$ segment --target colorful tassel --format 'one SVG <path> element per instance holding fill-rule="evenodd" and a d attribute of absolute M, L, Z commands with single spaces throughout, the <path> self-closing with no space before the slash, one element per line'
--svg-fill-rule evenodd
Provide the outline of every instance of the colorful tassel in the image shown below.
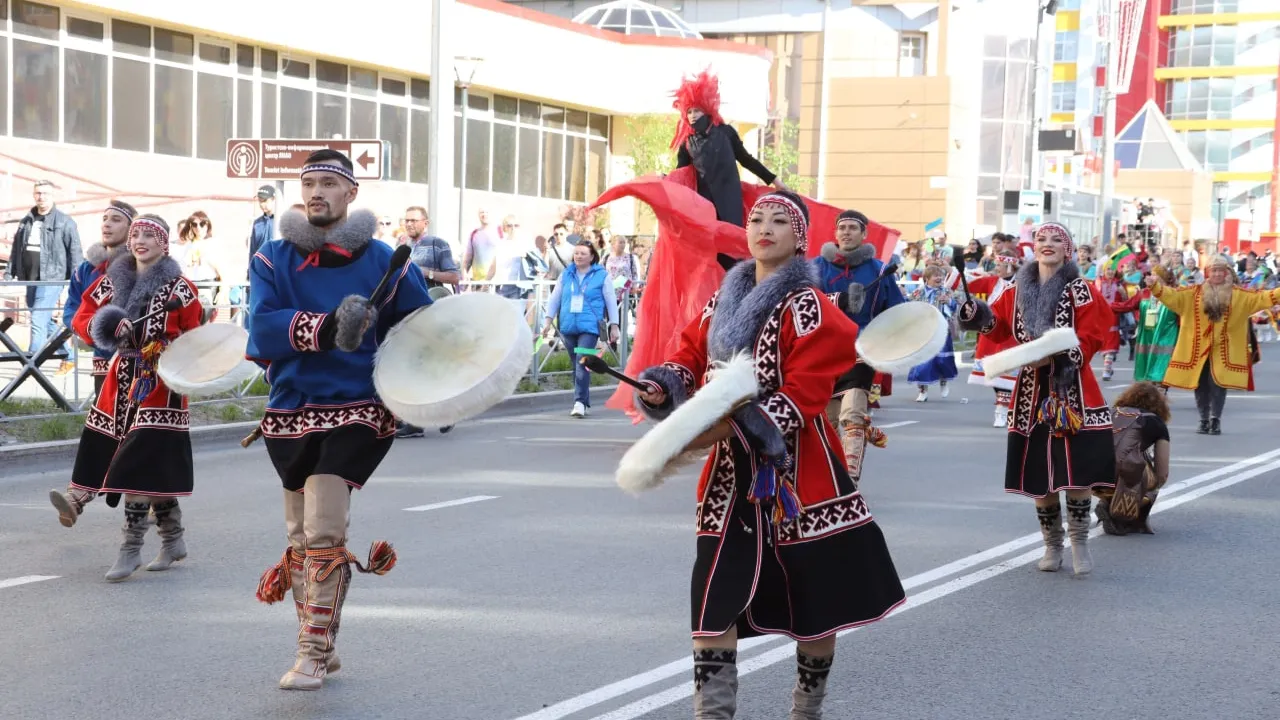
<path fill-rule="evenodd" d="M 765 500 L 776 497 L 777 491 L 777 474 L 772 464 L 761 462 L 748 496 L 749 501 L 757 504 Z"/>
<path fill-rule="evenodd" d="M 866 437 L 868 442 L 875 447 L 884 449 L 887 445 L 887 434 L 882 430 L 869 424 L 866 427 Z"/>
<path fill-rule="evenodd" d="M 353 560 L 361 572 L 385 575 L 395 567 L 398 557 L 392 545 L 385 541 L 379 540 L 371 544 L 367 565 L 363 566 L 357 561 Z"/>
<path fill-rule="evenodd" d="M 1041 403 L 1037 411 L 1036 423 L 1042 422 L 1047 424 L 1053 432 L 1055 437 L 1075 434 L 1083 426 L 1083 418 L 1056 392 L 1051 392 Z"/>
<path fill-rule="evenodd" d="M 154 340 L 145 344 L 141 351 L 134 379 L 130 386 L 129 397 L 132 402 L 140 403 L 154 391 L 158 383 L 156 372 L 156 366 L 158 358 L 168 344 L 168 340 Z"/>
<path fill-rule="evenodd" d="M 366 564 L 361 564 L 358 558 L 344 547 L 329 548 L 306 551 L 306 556 L 313 560 L 312 577 L 314 581 L 324 581 L 338 566 L 349 563 L 355 566 L 360 572 L 385 575 L 395 567 L 398 557 L 392 545 L 385 541 L 380 540 L 372 543 Z"/>
<path fill-rule="evenodd" d="M 774 523 L 780 525 L 798 518 L 802 511 L 802 505 L 792 483 L 784 480 L 780 484 L 778 499 L 774 509 Z"/>
<path fill-rule="evenodd" d="M 290 566 L 294 551 L 290 546 L 285 552 L 280 561 L 266 570 L 261 577 L 255 594 L 257 599 L 263 603 L 270 604 L 283 600 L 286 594 L 292 587 L 292 578 Z"/>
<path fill-rule="evenodd" d="M 778 467 L 768 462 L 761 462 L 748 496 L 750 502 L 758 504 L 772 500 L 772 517 L 775 524 L 783 524 L 797 518 L 803 511 L 803 507 L 792 483 L 778 477 Z M 783 457 L 778 462 L 782 468 L 789 467 L 789 457 Z"/>

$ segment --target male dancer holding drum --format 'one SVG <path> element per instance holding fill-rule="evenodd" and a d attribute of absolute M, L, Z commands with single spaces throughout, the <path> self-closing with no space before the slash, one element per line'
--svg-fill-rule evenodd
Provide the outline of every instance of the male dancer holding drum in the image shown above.
<path fill-rule="evenodd" d="M 359 191 L 350 159 L 335 150 L 320 150 L 309 156 L 300 174 L 305 213 L 290 209 L 280 221 L 282 239 L 269 241 L 253 256 L 250 270 L 252 330 L 246 355 L 266 368 L 271 390 L 261 428 L 271 460 L 283 484 L 288 545 L 280 562 L 265 572 L 256 593 L 259 601 L 278 602 L 291 588 L 299 622 L 296 662 L 278 683 L 282 689 L 319 690 L 326 675 L 340 666 L 333 648 L 353 563 L 363 572 L 387 573 L 397 560 L 389 543 L 377 541 L 364 567 L 346 548 L 351 488 L 362 488 L 391 447 L 396 424 L 392 415 L 376 397 L 372 379 L 373 359 L 378 341 L 396 321 L 430 301 L 424 277 L 410 263 L 391 269 L 392 248 L 372 240 L 377 218 L 370 211 L 347 212 Z M 385 275 L 390 280 L 385 298 L 371 297 Z"/>

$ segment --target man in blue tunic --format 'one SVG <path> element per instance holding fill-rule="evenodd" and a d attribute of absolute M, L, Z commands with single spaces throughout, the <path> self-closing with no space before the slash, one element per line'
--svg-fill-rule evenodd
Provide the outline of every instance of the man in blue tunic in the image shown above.
<path fill-rule="evenodd" d="M 836 227 L 836 242 L 827 242 L 814 262 L 819 273 L 822 290 L 827 293 L 846 293 L 846 297 L 839 304 L 860 329 L 866 327 L 879 313 L 905 301 L 892 268 L 887 271 L 883 262 L 875 257 L 876 247 L 864 241 L 869 218 L 859 211 L 847 209 L 838 216 Z M 869 439 L 878 446 L 884 445 L 883 434 L 871 427 L 868 406 L 869 392 L 877 374 L 868 366 L 860 362 L 838 382 L 828 412 L 840 430 L 847 467 L 855 483 L 860 479 L 862 461 L 866 443 Z"/>
<path fill-rule="evenodd" d="M 104 211 L 102 221 L 102 241 L 91 245 L 84 250 L 85 259 L 71 274 L 68 297 L 64 307 L 63 322 L 65 327 L 72 327 L 72 320 L 81 304 L 84 291 L 97 280 L 116 257 L 128 251 L 127 242 L 130 226 L 137 214 L 136 208 L 129 204 L 118 200 L 112 200 Z M 100 392 L 113 351 L 94 348 L 92 376 L 94 380 L 95 394 Z"/>
<path fill-rule="evenodd" d="M 370 296 L 391 267 L 392 247 L 372 240 L 378 220 L 366 210 L 347 213 L 359 190 L 350 159 L 334 150 L 320 150 L 309 156 L 300 174 L 305 213 L 292 209 L 280 219 L 281 239 L 266 242 L 253 257 L 250 270 L 252 323 L 247 355 L 266 368 L 271 389 L 261 429 L 270 458 L 283 484 L 288 546 L 280 562 L 263 575 L 256 596 L 265 603 L 280 601 L 291 588 L 299 623 L 296 662 L 278 683 L 284 689 L 315 690 L 340 666 L 334 644 L 353 563 L 360 571 L 384 574 L 395 564 L 395 553 L 386 542 L 376 541 L 364 566 L 346 548 L 351 489 L 362 488 L 392 446 L 395 418 L 376 396 L 372 378 L 374 357 L 380 338 L 401 318 L 430 301 L 424 276 L 410 262 L 393 272 L 385 299 Z"/>

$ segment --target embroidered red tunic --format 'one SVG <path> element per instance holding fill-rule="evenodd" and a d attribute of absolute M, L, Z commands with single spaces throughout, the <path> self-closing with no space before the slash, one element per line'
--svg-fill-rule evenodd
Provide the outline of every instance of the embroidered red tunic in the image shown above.
<path fill-rule="evenodd" d="M 78 452 L 71 483 L 74 487 L 95 492 L 129 494 L 165 497 L 191 495 L 193 482 L 187 398 L 171 391 L 156 374 L 153 387 L 139 402 L 130 399 L 130 390 L 144 360 L 137 350 L 118 351 L 109 359 L 105 381 L 87 417 Z M 195 288 L 186 278 L 178 277 L 161 286 L 144 305 L 142 314 L 156 313 L 134 328 L 141 335 L 143 347 L 154 341 L 170 342 L 185 332 L 200 326 L 203 310 Z M 103 274 L 85 292 L 73 320 L 73 330 L 85 343 L 93 344 L 89 326 L 99 309 L 111 303 L 114 296 L 111 278 Z M 175 311 L 164 311 L 164 304 L 173 297 L 183 304 Z"/>

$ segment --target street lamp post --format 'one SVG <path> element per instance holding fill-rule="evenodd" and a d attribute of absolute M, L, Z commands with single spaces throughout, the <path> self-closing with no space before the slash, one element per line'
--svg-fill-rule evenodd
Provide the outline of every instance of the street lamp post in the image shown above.
<path fill-rule="evenodd" d="M 1251 190 L 1246 199 L 1247 208 L 1250 218 L 1250 224 L 1249 228 L 1250 240 L 1257 240 L 1259 236 L 1258 235 L 1254 224 L 1255 220 L 1255 203 L 1256 199 Z"/>
<path fill-rule="evenodd" d="M 1043 4 L 1036 2 L 1038 7 L 1035 36 L 1033 41 L 1032 54 L 1033 59 L 1031 89 L 1031 134 L 1029 148 L 1028 166 L 1026 170 L 1027 182 L 1027 189 L 1034 190 L 1040 185 L 1042 175 L 1039 148 L 1039 134 L 1042 122 L 1040 108 L 1041 103 L 1040 92 L 1040 85 L 1042 70 L 1040 41 L 1042 28 L 1046 16 L 1055 16 L 1058 0 L 1049 0 Z"/>
<path fill-rule="evenodd" d="M 1224 220 L 1224 205 L 1227 193 L 1225 186 L 1219 186 L 1216 197 L 1217 207 L 1217 235 L 1216 244 L 1220 250 L 1222 239 Z"/>
<path fill-rule="evenodd" d="M 458 186 L 458 247 L 465 257 L 466 247 L 464 239 L 463 210 L 466 180 L 467 144 L 468 135 L 467 118 L 469 90 L 477 70 L 484 58 L 474 57 L 455 57 L 454 62 L 456 85 L 460 90 L 461 118 L 461 137 L 458 162 L 460 167 Z"/>

